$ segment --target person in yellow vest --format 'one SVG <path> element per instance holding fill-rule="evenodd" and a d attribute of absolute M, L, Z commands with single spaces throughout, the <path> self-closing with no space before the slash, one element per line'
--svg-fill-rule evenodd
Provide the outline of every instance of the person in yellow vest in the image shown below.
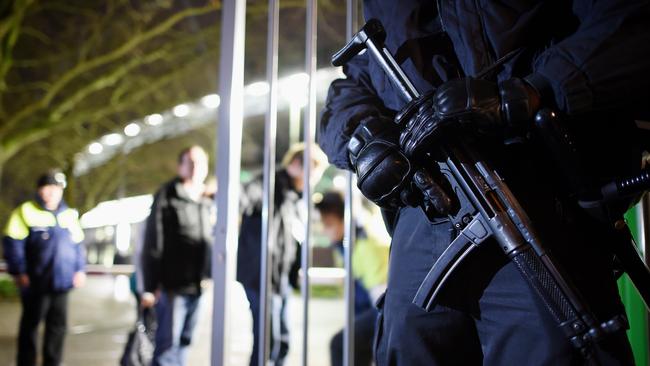
<path fill-rule="evenodd" d="M 23 203 L 13 211 L 5 228 L 3 239 L 3 252 L 7 265 L 8 271 L 13 277 L 21 296 L 22 308 L 18 340 L 17 366 L 32 366 L 36 364 L 37 329 L 40 322 L 45 317 L 45 331 L 42 346 L 44 366 L 55 366 L 61 364 L 67 321 L 67 295 L 70 289 L 83 286 L 85 282 L 85 251 L 81 243 L 84 237 L 78 218 L 77 211 L 68 207 L 62 199 L 63 191 L 66 184 L 65 175 L 58 171 L 49 171 L 38 178 L 37 185 L 37 193 L 35 199 Z"/>
<path fill-rule="evenodd" d="M 361 228 L 357 228 L 356 235 L 356 240 L 353 247 L 352 264 L 355 281 L 354 297 L 355 301 L 354 328 L 354 364 L 358 366 L 370 366 L 373 358 L 373 342 L 378 312 L 374 305 L 385 291 L 388 271 L 388 265 L 389 247 L 378 240 L 365 234 Z M 342 195 L 334 190 L 324 194 L 322 200 L 314 205 L 319 212 L 324 231 L 334 247 L 341 252 L 344 233 L 344 200 Z M 330 343 L 330 350 L 331 364 L 334 366 L 343 365 L 343 333 L 341 329 L 332 339 Z"/>

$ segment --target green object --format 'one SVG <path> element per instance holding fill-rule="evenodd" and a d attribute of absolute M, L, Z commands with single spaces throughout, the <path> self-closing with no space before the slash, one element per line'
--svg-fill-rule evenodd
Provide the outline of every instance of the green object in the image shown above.
<path fill-rule="evenodd" d="M 0 300 L 14 299 L 18 299 L 18 292 L 11 277 L 7 275 L 2 275 L 0 278 Z"/>
<path fill-rule="evenodd" d="M 639 366 L 650 366 L 650 357 L 649 353 L 650 343 L 649 334 L 648 313 L 642 300 L 628 276 L 624 275 L 619 279 L 618 284 L 620 294 L 626 310 L 630 325 L 630 329 L 628 332 L 628 337 L 632 346 L 636 365 Z M 625 218 L 638 244 L 639 241 L 642 216 L 638 214 L 636 209 L 632 209 L 626 214 Z"/>
<path fill-rule="evenodd" d="M 314 298 L 337 299 L 343 297 L 343 286 L 339 284 L 340 285 L 311 285 L 310 288 L 311 296 Z M 295 290 L 296 294 L 300 294 L 299 290 Z"/>
<path fill-rule="evenodd" d="M 384 285 L 387 283 L 388 268 L 389 248 L 387 245 L 382 245 L 377 239 L 370 238 L 362 238 L 357 240 L 354 246 L 352 258 L 353 263 L 352 267 L 355 275 L 362 283 L 366 290 L 371 291 L 374 287 Z"/>

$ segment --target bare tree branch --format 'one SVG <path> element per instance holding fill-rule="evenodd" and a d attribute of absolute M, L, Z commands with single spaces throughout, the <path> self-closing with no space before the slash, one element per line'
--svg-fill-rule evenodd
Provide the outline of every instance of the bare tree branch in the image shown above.
<path fill-rule="evenodd" d="M 155 27 L 141 34 L 136 34 L 120 47 L 112 51 L 88 61 L 81 62 L 74 67 L 63 74 L 59 79 L 52 83 L 51 87 L 47 92 L 44 97 L 31 104 L 26 106 L 14 115 L 0 127 L 0 136 L 5 135 L 8 130 L 28 117 L 39 110 L 48 106 L 55 96 L 67 85 L 74 79 L 83 73 L 116 60 L 124 56 L 144 42 L 164 33 L 185 18 L 208 13 L 216 10 L 213 4 L 203 7 L 186 9 L 173 15 Z"/>

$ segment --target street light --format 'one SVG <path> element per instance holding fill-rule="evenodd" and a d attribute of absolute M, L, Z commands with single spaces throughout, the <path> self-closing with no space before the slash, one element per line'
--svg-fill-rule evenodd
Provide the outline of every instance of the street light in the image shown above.
<path fill-rule="evenodd" d="M 118 133 L 112 133 L 106 135 L 101 138 L 102 143 L 108 146 L 115 146 L 121 144 L 124 140 L 122 135 Z"/>
<path fill-rule="evenodd" d="M 88 146 L 88 150 L 90 154 L 96 155 L 101 153 L 103 150 L 103 146 L 101 143 L 97 142 L 93 142 Z"/>
<path fill-rule="evenodd" d="M 220 99 L 219 95 L 215 94 L 210 94 L 201 98 L 201 104 L 206 107 L 212 109 L 217 108 L 220 104 Z"/>
<path fill-rule="evenodd" d="M 163 121 L 163 117 L 161 114 L 155 113 L 157 114 L 152 114 L 145 117 L 145 123 L 152 126 L 156 126 L 162 123 Z"/>
<path fill-rule="evenodd" d="M 140 132 L 141 128 L 140 127 L 137 123 L 131 123 L 124 127 L 124 134 L 127 136 L 132 137 L 137 136 Z"/>
<path fill-rule="evenodd" d="M 268 83 L 264 81 L 258 81 L 260 82 L 256 82 L 252 83 L 245 87 L 245 92 L 250 95 L 253 96 L 262 96 L 268 94 L 270 90 L 270 87 Z"/>
<path fill-rule="evenodd" d="M 173 113 L 176 117 L 180 117 L 181 118 L 187 116 L 189 113 L 189 109 L 188 105 L 184 104 L 179 104 L 173 108 Z"/>

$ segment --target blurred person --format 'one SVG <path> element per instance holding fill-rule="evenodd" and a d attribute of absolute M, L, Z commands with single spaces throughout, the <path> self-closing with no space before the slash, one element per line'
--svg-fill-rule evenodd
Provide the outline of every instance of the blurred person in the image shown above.
<path fill-rule="evenodd" d="M 61 364 L 67 324 L 67 305 L 68 293 L 70 289 L 83 286 L 85 282 L 85 251 L 81 243 L 84 237 L 78 218 L 77 211 L 68 207 L 62 198 L 66 182 L 64 173 L 52 169 L 37 179 L 37 193 L 35 198 L 20 205 L 12 213 L 5 229 L 3 240 L 4 255 L 9 272 L 13 277 L 20 294 L 22 307 L 18 340 L 17 366 L 32 366 L 36 364 L 37 332 L 39 323 L 45 318 L 45 332 L 42 346 L 43 366 L 53 366 Z"/>
<path fill-rule="evenodd" d="M 304 226 L 304 220 L 301 213 L 300 202 L 305 182 L 304 177 L 303 164 L 305 145 L 300 143 L 292 145 L 282 160 L 281 168 L 275 172 L 275 185 L 273 222 L 269 223 L 273 245 L 269 253 L 271 260 L 271 288 L 267 291 L 271 294 L 270 359 L 273 365 L 279 366 L 283 365 L 289 349 L 289 333 L 287 321 L 287 298 L 291 290 L 290 286 L 298 289 L 298 270 L 300 266 L 299 243 L 302 238 L 297 238 Z M 243 212 L 241 221 L 237 265 L 237 279 L 243 286 L 250 305 L 253 321 L 253 348 L 250 360 L 250 366 L 257 365 L 260 340 L 259 333 L 260 281 L 263 190 L 263 177 L 260 175 L 242 187 L 240 198 L 240 206 Z M 312 164 L 311 177 L 312 181 L 318 181 L 324 171 L 326 158 L 320 149 L 314 147 L 311 151 Z"/>
<path fill-rule="evenodd" d="M 181 151 L 178 157 L 177 177 L 164 184 L 155 195 L 151 212 L 146 224 L 141 262 L 144 290 L 141 301 L 143 307 L 155 306 L 155 312 L 157 320 L 153 366 L 180 366 L 186 364 L 188 347 L 191 343 L 198 315 L 202 290 L 201 281 L 210 276 L 210 256 L 214 221 L 211 220 L 213 204 L 212 200 L 206 196 L 204 182 L 208 173 L 208 156 L 200 146 L 191 146 Z"/>
<path fill-rule="evenodd" d="M 353 247 L 352 260 L 354 279 L 354 365 L 361 366 L 371 365 L 373 358 L 373 342 L 378 312 L 373 304 L 385 292 L 388 269 L 388 246 L 380 243 L 377 239 L 367 236 L 364 230 L 358 226 L 356 233 L 356 240 Z M 341 255 L 343 254 L 344 224 L 344 199 L 340 192 L 331 191 L 324 194 L 322 200 L 314 206 L 319 212 L 324 232 L 333 245 Z M 330 345 L 331 364 L 335 366 L 343 365 L 343 329 L 332 338 Z"/>

